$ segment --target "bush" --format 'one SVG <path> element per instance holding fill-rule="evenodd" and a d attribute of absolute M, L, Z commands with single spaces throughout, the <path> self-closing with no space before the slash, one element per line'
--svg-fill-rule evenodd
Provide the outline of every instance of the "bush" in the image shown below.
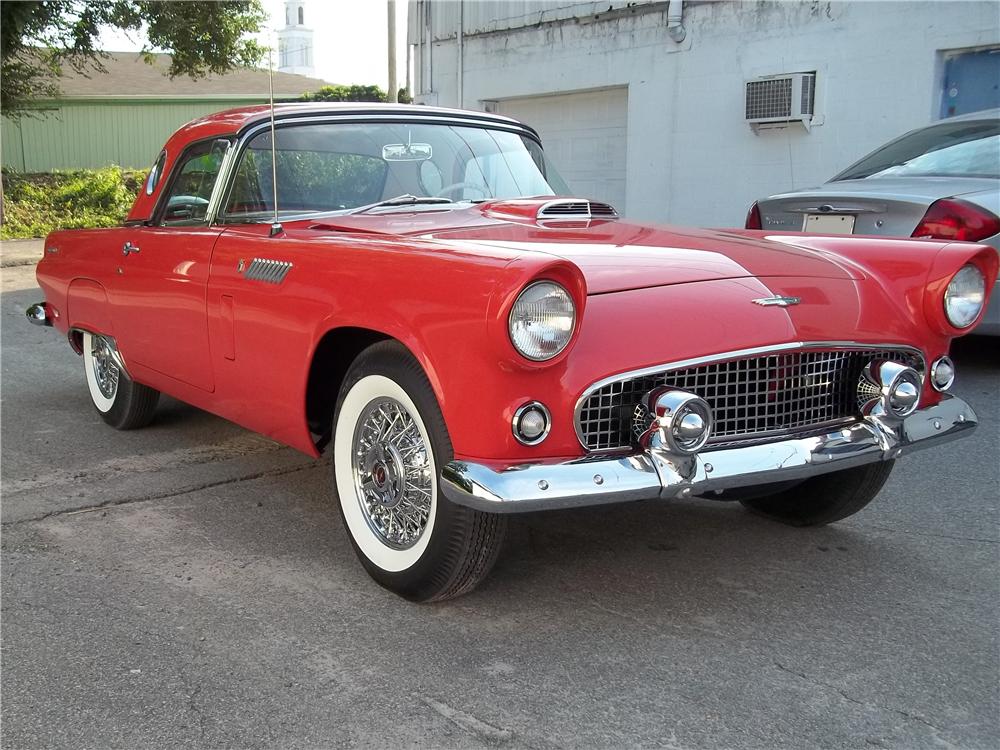
<path fill-rule="evenodd" d="M 145 175 L 140 171 L 109 167 L 104 169 L 66 171 L 38 174 L 3 173 L 4 222 L 0 234 L 3 239 L 42 237 L 55 230 L 114 226 L 123 223 Z"/>

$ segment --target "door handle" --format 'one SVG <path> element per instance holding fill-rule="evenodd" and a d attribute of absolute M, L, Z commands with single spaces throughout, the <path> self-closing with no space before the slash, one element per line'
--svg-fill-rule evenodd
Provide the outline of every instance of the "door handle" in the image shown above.
<path fill-rule="evenodd" d="M 140 248 L 134 245 L 128 240 L 124 245 L 122 251 L 123 255 L 127 256 L 131 253 L 140 253 Z"/>

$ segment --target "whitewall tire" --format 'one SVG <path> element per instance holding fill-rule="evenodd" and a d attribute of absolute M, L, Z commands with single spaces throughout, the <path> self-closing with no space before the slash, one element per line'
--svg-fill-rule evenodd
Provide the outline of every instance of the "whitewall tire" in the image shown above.
<path fill-rule="evenodd" d="M 389 573 L 409 569 L 425 552 L 433 532 L 438 490 L 437 472 L 428 434 L 416 406 L 406 392 L 394 381 L 381 375 L 367 375 L 354 384 L 342 401 L 334 439 L 334 464 L 337 489 L 345 521 L 358 547 L 368 560 Z M 374 477 L 386 477 L 384 484 L 389 486 L 395 455 L 375 456 L 375 466 L 366 467 L 360 443 L 374 418 L 376 428 L 394 417 L 399 424 L 394 429 L 402 427 L 410 433 L 417 432 L 418 439 L 409 441 L 409 453 L 425 459 L 417 464 L 404 465 L 401 492 L 384 492 L 388 499 L 386 503 L 372 502 L 359 484 L 375 485 Z M 400 539 L 385 533 L 379 519 L 388 516 L 388 524 L 393 527 L 393 517 L 404 502 L 408 510 L 415 509 L 418 528 Z M 425 497 L 423 487 L 406 485 L 411 473 L 426 474 L 429 496 Z M 387 448 L 376 444 L 373 451 L 382 450 L 383 455 L 392 449 L 392 435 L 387 435 Z M 401 493 L 397 506 L 388 505 Z M 422 498 L 426 500 L 426 508 L 416 505 Z M 408 524 L 396 522 L 395 527 Z M 403 432 L 401 439 L 409 437 Z M 374 512 L 368 508 L 374 504 Z"/>
<path fill-rule="evenodd" d="M 385 340 L 366 349 L 353 362 L 339 390 L 333 428 L 333 488 L 346 531 L 361 564 L 378 584 L 412 601 L 432 601 L 452 598 L 471 591 L 491 570 L 499 554 L 506 528 L 506 517 L 456 505 L 439 492 L 440 470 L 453 456 L 450 439 L 435 395 L 420 365 L 401 343 Z"/>
<path fill-rule="evenodd" d="M 154 415 L 159 396 L 158 391 L 133 381 L 119 364 L 113 339 L 89 332 L 83 332 L 82 343 L 86 379 L 92 403 L 104 421 L 117 429 L 125 430 L 138 428 L 149 424 Z"/>

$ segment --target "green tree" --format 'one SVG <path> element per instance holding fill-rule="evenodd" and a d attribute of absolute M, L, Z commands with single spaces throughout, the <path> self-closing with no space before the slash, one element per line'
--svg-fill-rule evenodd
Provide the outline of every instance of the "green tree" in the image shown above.
<path fill-rule="evenodd" d="M 387 94 L 377 85 L 330 85 L 325 86 L 314 92 L 307 92 L 301 97 L 301 101 L 320 102 L 324 101 L 339 102 L 387 102 Z M 406 88 L 400 88 L 397 97 L 399 103 L 412 103 L 412 98 Z"/>
<path fill-rule="evenodd" d="M 142 51 L 150 63 L 153 50 L 172 54 L 169 76 L 187 75 L 197 79 L 211 73 L 223 73 L 236 67 L 251 66 L 260 61 L 265 49 L 248 36 L 260 29 L 266 19 L 260 0 L 245 0 L 222 2 L 162 2 L 139 0 L 47 0 L 39 2 L 1 2 L 0 8 L 0 109 L 6 115 L 15 117 L 25 113 L 33 100 L 55 97 L 59 92 L 59 78 L 65 65 L 85 75 L 88 70 L 101 72 L 103 53 L 95 47 L 102 27 L 112 27 L 133 32 L 144 31 L 147 42 Z"/>

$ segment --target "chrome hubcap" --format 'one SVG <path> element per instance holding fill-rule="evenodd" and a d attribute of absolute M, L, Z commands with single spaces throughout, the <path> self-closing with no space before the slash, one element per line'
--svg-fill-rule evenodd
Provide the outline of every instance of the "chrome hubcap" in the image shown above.
<path fill-rule="evenodd" d="M 430 513 L 433 488 L 429 452 L 415 421 L 407 409 L 394 398 L 380 398 L 370 403 L 361 414 L 356 426 L 353 440 L 352 465 L 358 499 L 367 524 L 383 544 L 396 549 L 406 549 L 413 546 L 425 531 Z"/>
<path fill-rule="evenodd" d="M 115 363 L 111 351 L 111 346 L 105 337 L 99 336 L 92 336 L 92 345 L 91 349 L 92 359 L 92 365 L 98 387 L 104 397 L 110 399 L 116 394 L 119 377 L 119 368 Z"/>

